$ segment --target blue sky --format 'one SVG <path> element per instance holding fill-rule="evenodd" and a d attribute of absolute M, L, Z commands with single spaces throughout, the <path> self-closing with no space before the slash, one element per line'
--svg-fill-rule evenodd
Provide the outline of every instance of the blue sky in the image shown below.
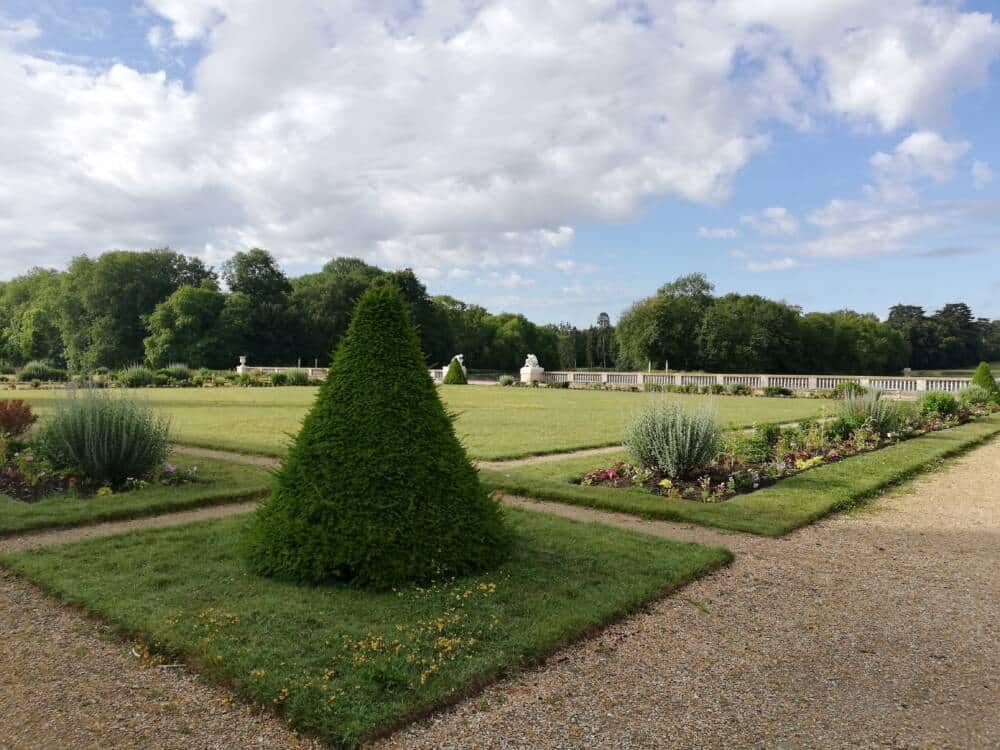
<path fill-rule="evenodd" d="M 358 255 L 386 267 L 413 266 L 431 290 L 548 321 L 590 322 L 604 309 L 613 315 L 677 275 L 702 270 L 721 292 L 757 292 L 815 310 L 850 308 L 882 315 L 897 301 L 934 307 L 967 300 L 977 314 L 1000 319 L 1000 24 L 994 2 L 819 0 L 810 4 L 596 0 L 571 4 L 516 0 L 325 2 L 317 0 L 142 0 L 91 2 L 6 0 L 0 7 L 0 76 L 5 133 L 0 136 L 0 280 L 39 264 L 62 267 L 74 254 L 169 245 L 217 264 L 232 251 L 260 244 L 276 254 L 291 274 L 315 270 L 333 255 Z"/>

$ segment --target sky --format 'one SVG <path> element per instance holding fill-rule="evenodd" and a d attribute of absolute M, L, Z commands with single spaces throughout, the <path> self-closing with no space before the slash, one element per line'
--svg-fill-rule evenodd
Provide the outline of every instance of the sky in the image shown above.
<path fill-rule="evenodd" d="M 934 309 L 952 301 L 967 301 L 978 316 L 1000 317 L 1000 1 L 916 0 L 572 0 L 358 0 L 0 0 L 0 281 L 39 266 L 63 268 L 74 255 L 168 246 L 218 265 L 234 251 L 257 246 L 271 250 L 291 276 L 317 270 L 333 256 L 354 255 L 385 268 L 413 267 L 433 294 L 446 294 L 543 322 L 591 323 L 602 310 L 613 316 L 680 274 L 703 271 L 721 292 L 759 293 L 813 310 L 855 309 L 884 316 L 897 301 Z"/>

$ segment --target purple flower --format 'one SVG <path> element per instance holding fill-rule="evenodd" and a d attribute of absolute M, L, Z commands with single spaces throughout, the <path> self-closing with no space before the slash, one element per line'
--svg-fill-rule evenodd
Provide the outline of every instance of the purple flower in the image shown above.
<path fill-rule="evenodd" d="M 169 463 L 165 463 L 163 469 L 164 473 L 174 473 L 178 467 Z"/>

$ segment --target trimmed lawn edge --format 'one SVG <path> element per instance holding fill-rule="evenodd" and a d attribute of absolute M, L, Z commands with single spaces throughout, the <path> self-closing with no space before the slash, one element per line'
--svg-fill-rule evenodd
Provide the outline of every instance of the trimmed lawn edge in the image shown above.
<path fill-rule="evenodd" d="M 1000 415 L 994 415 L 963 426 L 929 434 L 886 448 L 852 457 L 834 464 L 828 464 L 780 481 L 773 486 L 718 504 L 706 504 L 683 501 L 684 505 L 662 503 L 654 504 L 654 496 L 629 489 L 593 488 L 567 483 L 566 479 L 506 476 L 503 471 L 518 471 L 518 466 L 507 469 L 480 469 L 481 480 L 490 490 L 542 500 L 546 500 L 628 514 L 648 519 L 690 523 L 771 537 L 779 537 L 834 513 L 852 508 L 917 475 L 935 469 L 944 460 L 958 456 L 996 437 L 1000 432 Z M 776 509 L 768 506 L 772 499 L 791 494 L 803 484 L 820 480 L 838 467 L 860 468 L 852 478 L 855 488 L 849 488 L 847 496 L 776 521 L 766 517 Z M 962 435 L 964 431 L 973 431 L 973 435 L 931 455 L 914 457 L 903 462 L 900 467 L 874 482 L 867 482 L 862 467 L 894 456 L 893 451 L 936 441 L 949 441 Z M 554 461 L 548 468 L 558 474 L 558 466 Z"/>
<path fill-rule="evenodd" d="M 265 489 L 253 489 L 235 492 L 222 492 L 218 495 L 214 495 L 177 502 L 165 501 L 141 508 L 125 508 L 108 512 L 79 522 L 42 524 L 17 530 L 0 529 L 0 539 L 33 535 L 38 533 L 90 527 L 112 522 L 133 520 L 160 516 L 198 509 L 246 502 L 265 497 L 269 490 Z"/>
<path fill-rule="evenodd" d="M 427 718 L 476 696 L 498 682 L 537 668 L 560 651 L 592 638 L 609 627 L 645 611 L 666 597 L 682 590 L 695 581 L 729 566 L 735 557 L 731 551 L 723 547 L 671 540 L 661 540 L 676 546 L 698 547 L 715 552 L 719 558 L 693 569 L 685 580 L 672 584 L 667 584 L 603 617 L 585 628 L 526 654 L 516 663 L 502 666 L 472 680 L 432 705 L 401 716 L 396 720 L 362 736 L 354 746 L 360 747 L 378 739 L 387 737 L 413 723 Z M 10 575 L 52 598 L 61 606 L 79 614 L 91 621 L 106 626 L 105 637 L 124 646 L 139 641 L 151 646 L 152 635 L 140 629 L 126 626 L 105 615 L 90 609 L 84 602 L 67 600 L 56 584 L 39 580 L 11 565 L 12 559 L 25 552 L 0 554 L 0 567 Z M 237 685 L 208 661 L 178 649 L 151 647 L 151 653 L 185 664 L 196 678 L 224 688 L 245 705 L 261 710 L 283 722 L 290 720 L 280 707 L 261 702 L 247 690 Z M 600 524 L 580 520 L 559 518 L 561 522 L 591 526 Z M 317 731 L 299 730 L 301 736 L 314 737 L 327 743 Z M 643 535 L 639 530 L 616 529 L 620 533 Z M 543 516 L 548 515 L 538 511 L 520 510 L 521 513 Z M 214 524 L 215 520 L 193 522 L 190 526 Z M 129 535 L 148 533 L 144 530 L 136 530 Z"/>

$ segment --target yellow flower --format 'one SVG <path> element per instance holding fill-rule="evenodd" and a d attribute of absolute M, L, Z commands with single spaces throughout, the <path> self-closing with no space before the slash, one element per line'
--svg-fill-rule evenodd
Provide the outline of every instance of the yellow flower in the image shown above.
<path fill-rule="evenodd" d="M 96 495 L 99 497 L 113 496 L 113 492 L 111 488 L 107 486 L 102 486 L 97 490 Z"/>
<path fill-rule="evenodd" d="M 664 478 L 658 483 L 661 488 L 668 489 L 672 487 L 672 482 L 669 478 Z"/>

